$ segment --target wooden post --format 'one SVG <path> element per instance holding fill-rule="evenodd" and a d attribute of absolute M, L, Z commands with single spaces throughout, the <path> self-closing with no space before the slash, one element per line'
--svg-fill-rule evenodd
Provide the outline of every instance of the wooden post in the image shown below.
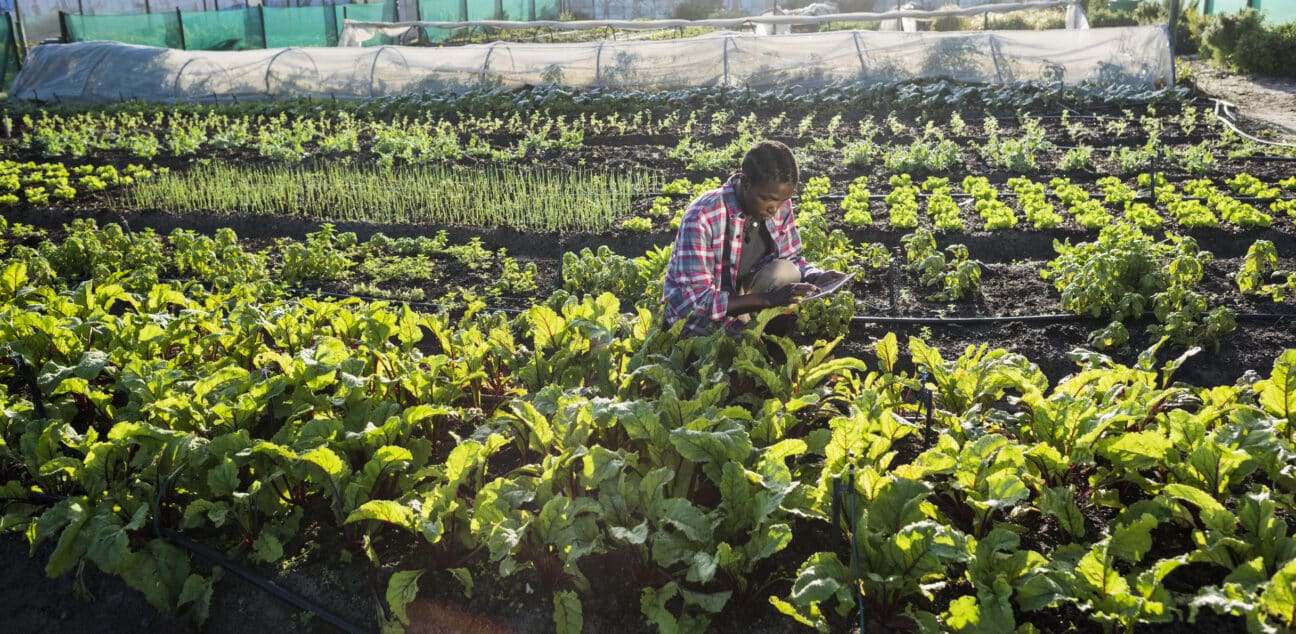
<path fill-rule="evenodd" d="M 15 38 L 18 43 L 20 59 L 25 59 L 27 52 L 27 45 L 24 25 L 20 8 L 21 0 L 15 0 L 14 5 L 14 17 L 16 25 Z"/>
<path fill-rule="evenodd" d="M 150 0 L 144 0 L 144 3 L 146 14 L 151 14 L 151 5 Z"/>
<path fill-rule="evenodd" d="M 15 66 L 15 71 L 21 68 L 21 64 L 19 62 L 17 44 L 17 31 L 13 13 L 11 12 L 6 12 L 5 17 L 8 23 L 10 38 L 10 49 L 4 52 L 4 61 L 0 65 L 0 82 L 2 82 L 7 75 L 9 70 L 9 54 L 12 53 Z M 5 86 L 6 90 L 9 87 Z"/>
<path fill-rule="evenodd" d="M 58 14 L 59 18 L 61 40 L 65 43 L 69 43 L 72 41 L 68 24 L 68 14 L 65 12 L 60 10 Z"/>
<path fill-rule="evenodd" d="M 1168 0 L 1169 6 L 1168 24 L 1170 33 L 1170 41 L 1172 57 L 1172 63 L 1176 48 L 1175 41 L 1176 28 L 1180 10 L 1180 0 Z"/>
<path fill-rule="evenodd" d="M 179 26 L 178 30 L 180 41 L 180 46 L 182 50 L 187 50 L 184 33 L 182 15 L 181 11 L 177 6 L 176 11 L 178 26 Z"/>
<path fill-rule="evenodd" d="M 84 16 L 85 12 L 83 0 L 77 0 L 78 6 L 78 14 Z"/>

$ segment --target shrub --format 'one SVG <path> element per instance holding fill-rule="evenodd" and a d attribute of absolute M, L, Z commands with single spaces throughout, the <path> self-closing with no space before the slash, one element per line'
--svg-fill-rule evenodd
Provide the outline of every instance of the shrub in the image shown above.
<path fill-rule="evenodd" d="M 1265 25 L 1263 13 L 1253 9 L 1247 9 L 1242 12 L 1212 16 L 1207 22 L 1202 35 L 1202 53 L 1214 61 L 1238 71 L 1271 75 L 1296 76 L 1296 70 L 1288 61 L 1296 57 L 1296 21 L 1278 25 Z"/>
<path fill-rule="evenodd" d="M 705 19 L 713 13 L 721 8 L 721 0 L 685 0 L 676 5 L 673 17 L 678 19 L 695 20 Z"/>

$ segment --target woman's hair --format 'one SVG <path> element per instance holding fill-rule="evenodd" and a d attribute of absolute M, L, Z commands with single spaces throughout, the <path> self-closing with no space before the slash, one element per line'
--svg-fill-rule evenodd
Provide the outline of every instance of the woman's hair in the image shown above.
<path fill-rule="evenodd" d="M 799 178 L 798 168 L 791 149 L 782 142 L 770 140 L 766 140 L 758 143 L 747 152 L 742 162 L 741 169 L 744 178 L 753 186 L 760 186 L 772 183 L 789 183 L 796 186 Z"/>

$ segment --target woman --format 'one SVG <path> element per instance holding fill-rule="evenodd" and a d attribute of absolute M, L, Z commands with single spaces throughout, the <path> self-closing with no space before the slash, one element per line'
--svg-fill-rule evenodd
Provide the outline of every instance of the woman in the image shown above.
<path fill-rule="evenodd" d="M 685 211 L 667 269 L 663 294 L 664 315 L 668 325 L 686 319 L 685 332 L 702 335 L 719 325 L 736 331 L 745 326 L 750 313 L 767 308 L 792 305 L 818 290 L 817 285 L 827 285 L 845 275 L 841 272 L 820 270 L 801 257 L 801 245 L 790 200 L 798 184 L 798 169 L 791 150 L 779 141 L 761 141 L 744 156 L 740 172 L 730 177 L 720 188 L 699 196 Z"/>

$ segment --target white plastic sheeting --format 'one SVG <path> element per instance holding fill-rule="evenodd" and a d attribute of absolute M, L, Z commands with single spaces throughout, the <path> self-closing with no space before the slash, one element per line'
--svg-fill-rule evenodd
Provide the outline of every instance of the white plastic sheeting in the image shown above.
<path fill-rule="evenodd" d="M 270 99 L 298 97 L 361 99 L 393 95 L 546 84 L 661 89 L 724 85 L 770 88 L 796 84 L 811 86 L 848 81 L 891 83 L 921 78 L 947 77 L 976 84 L 1040 81 L 1157 87 L 1173 82 L 1168 32 L 1163 25 L 1079 30 L 940 33 L 851 31 L 762 36 L 724 32 L 696 38 L 654 41 L 609 41 L 555 44 L 502 42 L 458 47 L 293 48 L 240 51 L 185 51 L 102 42 L 42 45 L 33 49 L 10 93 L 12 99 L 86 103 L 140 100 L 153 102 Z"/>
<path fill-rule="evenodd" d="M 338 46 L 358 46 L 379 35 L 395 38 L 414 36 L 419 28 L 452 29 L 471 27 L 507 29 L 590 30 L 604 28 L 623 30 L 653 30 L 692 27 L 734 29 L 755 26 L 758 34 L 787 33 L 787 30 L 763 30 L 758 27 L 769 26 L 816 25 L 833 22 L 868 22 L 897 23 L 925 19 L 1060 8 L 1066 8 L 1065 24 L 1067 29 L 1088 29 L 1089 24 L 1078 0 L 1023 0 L 1016 2 L 1009 1 L 967 8 L 950 8 L 938 10 L 908 9 L 879 12 L 833 13 L 788 12 L 731 18 L 634 20 L 577 20 L 573 21 L 541 20 L 524 21 L 512 20 L 432 21 L 379 22 L 346 20 L 338 42 Z M 912 31 L 918 30 L 912 27 L 901 29 L 880 29 Z"/>

